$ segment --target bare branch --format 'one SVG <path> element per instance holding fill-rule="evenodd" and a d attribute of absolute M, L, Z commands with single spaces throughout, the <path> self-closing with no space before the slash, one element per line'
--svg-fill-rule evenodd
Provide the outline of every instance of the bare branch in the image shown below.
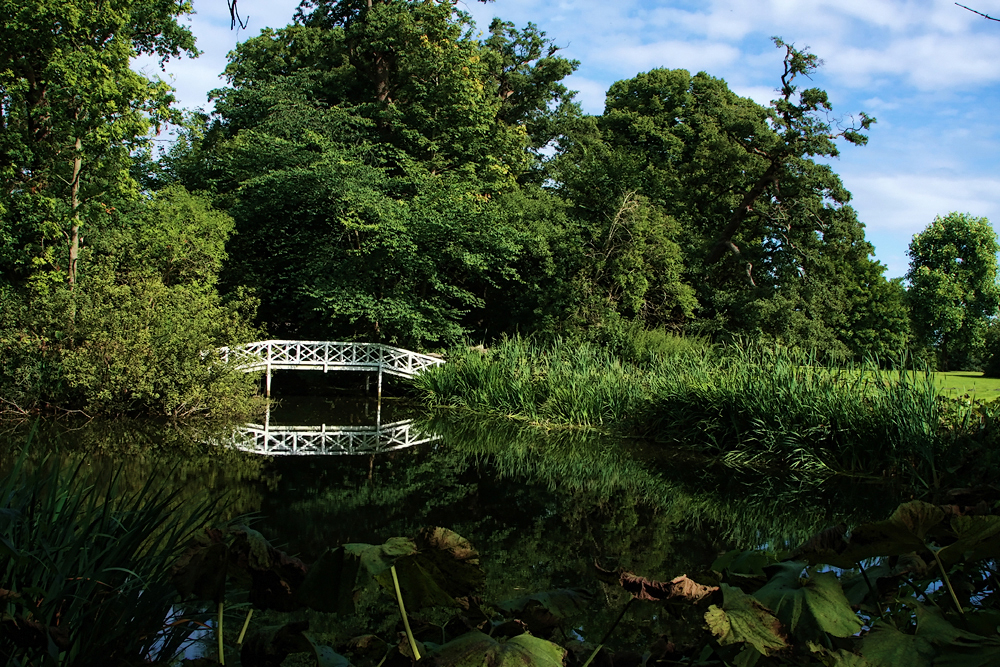
<path fill-rule="evenodd" d="M 992 17 L 986 14 L 956 2 L 954 4 L 989 20 L 994 21 L 1000 22 L 1000 19 Z"/>
<path fill-rule="evenodd" d="M 249 19 L 249 15 L 244 21 L 240 16 L 237 6 L 237 0 L 227 0 L 227 4 L 231 15 L 231 30 L 239 25 L 241 29 L 245 30 Z"/>

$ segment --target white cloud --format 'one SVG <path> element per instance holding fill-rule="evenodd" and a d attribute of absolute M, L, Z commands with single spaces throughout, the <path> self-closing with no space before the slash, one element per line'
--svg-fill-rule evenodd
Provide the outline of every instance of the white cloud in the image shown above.
<path fill-rule="evenodd" d="M 897 174 L 873 174 L 852 180 L 853 202 L 866 226 L 866 238 L 875 245 L 877 258 L 887 265 L 886 277 L 901 277 L 907 272 L 909 262 L 906 251 L 914 235 L 924 230 L 936 217 L 955 211 L 989 218 L 995 228 L 1000 228 L 1000 203 L 997 196 L 1000 191 L 1000 177 L 978 177 L 939 176 L 923 173 Z"/>
<path fill-rule="evenodd" d="M 846 85 L 853 87 L 868 88 L 876 81 L 889 78 L 902 79 L 920 90 L 945 91 L 992 83 L 1000 80 L 1000 36 L 971 40 L 963 36 L 921 35 L 894 40 L 883 48 L 845 46 L 826 59 L 827 71 Z"/>
<path fill-rule="evenodd" d="M 611 65 L 624 71 L 639 72 L 662 67 L 673 69 L 684 68 L 693 72 L 718 70 L 738 60 L 741 53 L 736 47 L 719 42 L 670 40 L 644 44 L 631 44 L 627 38 L 623 37 L 614 41 L 610 47 L 606 45 L 591 55 L 596 61 L 606 66 Z"/>
<path fill-rule="evenodd" d="M 580 103 L 585 113 L 599 115 L 604 112 L 608 84 L 583 77 L 579 75 L 574 75 L 565 82 L 569 89 L 578 91 L 575 100 Z"/>
<path fill-rule="evenodd" d="M 752 99 L 755 102 L 763 106 L 767 106 L 778 96 L 778 92 L 774 87 L 762 86 L 743 86 L 730 84 L 730 88 L 738 95 Z"/>
<path fill-rule="evenodd" d="M 995 223 L 1000 223 L 1000 177 L 986 177 L 940 176 L 924 173 L 879 174 L 855 175 L 852 181 L 853 203 L 865 211 L 865 222 L 870 230 L 886 233 L 905 234 L 907 240 L 930 224 L 936 216 L 956 211 L 989 218 Z"/>

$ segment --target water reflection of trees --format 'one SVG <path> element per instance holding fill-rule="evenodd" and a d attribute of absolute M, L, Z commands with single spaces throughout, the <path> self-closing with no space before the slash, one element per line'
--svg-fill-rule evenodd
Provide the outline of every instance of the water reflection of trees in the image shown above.
<path fill-rule="evenodd" d="M 794 543 L 837 520 L 859 521 L 888 514 L 898 500 L 890 489 L 827 479 L 794 478 L 706 467 L 703 463 L 671 458 L 658 448 L 572 430 L 547 432 L 504 423 L 477 423 L 441 415 L 428 421 L 426 428 L 444 435 L 441 443 L 375 457 L 325 459 L 314 457 L 276 461 L 283 483 L 264 499 L 262 531 L 288 541 L 308 561 L 328 546 L 351 542 L 379 543 L 392 536 L 412 534 L 425 525 L 444 525 L 467 537 L 479 549 L 488 578 L 486 599 L 497 601 L 547 589 L 576 586 L 600 589 L 607 606 L 589 616 L 580 628 L 584 636 L 601 636 L 625 601 L 620 592 L 596 581 L 594 563 L 628 569 L 653 578 L 667 578 L 705 568 L 723 549 Z M 641 645 L 656 622 L 654 609 L 634 604 L 618 640 Z M 353 626 L 355 632 L 378 623 L 372 607 Z"/>
<path fill-rule="evenodd" d="M 129 420 L 77 422 L 69 420 L 41 420 L 0 425 L 0 439 L 8 444 L 0 452 L 0 475 L 9 470 L 15 459 L 24 452 L 29 468 L 56 461 L 67 471 L 81 465 L 81 474 L 102 489 L 116 475 L 120 491 L 124 493 L 138 491 L 150 477 L 162 480 L 166 488 L 179 490 L 180 507 L 196 505 L 195 500 L 207 497 L 218 501 L 218 517 L 228 518 L 255 511 L 261 506 L 262 486 L 274 486 L 275 480 L 266 474 L 266 460 L 231 448 L 223 448 L 205 443 L 232 430 L 232 425 L 203 422 L 187 423 Z"/>
<path fill-rule="evenodd" d="M 896 494 L 882 486 L 718 468 L 674 456 L 660 447 L 572 430 L 544 431 L 505 422 L 474 422 L 445 414 L 429 418 L 422 428 L 443 435 L 442 441 L 369 457 L 282 457 L 272 461 L 232 449 L 203 444 L 221 440 L 233 426 L 119 421 L 78 425 L 50 422 L 5 427 L 0 436 L 12 445 L 0 454 L 0 467 L 6 468 L 27 441 L 29 461 L 38 466 L 48 454 L 68 466 L 82 462 L 95 481 L 106 480 L 120 470 L 120 483 L 136 489 L 154 474 L 181 491 L 182 502 L 189 504 L 206 493 L 220 499 L 225 517 L 260 510 L 259 530 L 311 561 L 327 547 L 350 542 L 382 543 L 389 537 L 411 535 L 426 525 L 444 525 L 467 537 L 479 549 L 488 578 L 485 599 L 495 601 L 519 597 L 528 592 L 575 586 L 591 588 L 604 603 L 577 626 L 584 637 L 601 637 L 626 599 L 620 590 L 597 581 L 594 561 L 607 568 L 619 567 L 658 579 L 699 571 L 725 549 L 769 545 L 776 548 L 798 541 L 836 521 L 860 521 L 887 516 L 897 502 Z M 313 618 L 313 627 L 343 636 L 390 629 L 396 617 L 389 600 L 367 590 L 359 615 L 351 619 Z M 617 634 L 620 644 L 643 645 L 651 635 L 666 629 L 654 608 L 635 603 Z"/>

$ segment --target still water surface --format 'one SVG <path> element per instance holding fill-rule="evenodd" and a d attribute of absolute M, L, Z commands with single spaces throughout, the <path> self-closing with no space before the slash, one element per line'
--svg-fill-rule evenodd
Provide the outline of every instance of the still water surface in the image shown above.
<path fill-rule="evenodd" d="M 64 460 L 85 461 L 89 474 L 104 478 L 123 466 L 126 483 L 136 486 L 156 474 L 193 499 L 204 492 L 224 496 L 228 517 L 251 513 L 258 517 L 254 526 L 275 544 L 311 563 L 325 548 L 351 542 L 380 543 L 393 536 L 411 536 L 424 526 L 445 526 L 468 538 L 480 553 L 487 580 L 486 600 L 498 601 L 554 588 L 583 587 L 595 593 L 600 608 L 578 628 L 582 636 L 603 634 L 625 598 L 596 579 L 595 562 L 607 569 L 620 567 L 655 580 L 706 569 L 717 555 L 731 548 L 786 548 L 837 521 L 853 522 L 885 518 L 899 502 L 898 492 L 883 485 L 832 478 L 784 476 L 700 465 L 647 443 L 609 438 L 574 430 L 544 431 L 505 422 L 479 422 L 459 413 L 415 414 L 396 401 L 375 402 L 361 398 L 284 397 L 266 419 L 268 429 L 333 430 L 335 425 L 370 428 L 409 419 L 428 442 L 394 451 L 356 455 L 261 456 L 220 445 L 246 430 L 148 422 L 35 424 L 30 447 L 36 457 L 55 449 Z M 641 644 L 660 621 L 653 607 L 634 606 L 620 641 Z M 6 428 L 4 439 L 11 443 L 27 442 L 29 425 Z M 374 616 L 362 619 L 344 632 L 376 631 Z"/>

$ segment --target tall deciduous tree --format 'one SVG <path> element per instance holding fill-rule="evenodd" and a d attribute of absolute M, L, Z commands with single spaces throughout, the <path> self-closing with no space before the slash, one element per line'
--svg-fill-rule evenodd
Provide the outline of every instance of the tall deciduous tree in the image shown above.
<path fill-rule="evenodd" d="M 995 316 L 1000 305 L 1000 289 L 997 284 L 997 253 L 1000 249 L 995 231 L 987 219 L 954 212 L 942 217 L 937 217 L 931 225 L 914 237 L 909 247 L 910 267 L 906 277 L 910 284 L 908 292 L 915 332 L 920 342 L 937 350 L 941 370 L 948 370 L 969 364 L 982 352 L 990 319 Z"/>
<path fill-rule="evenodd" d="M 8 280 L 29 271 L 32 263 L 61 270 L 70 284 L 76 283 L 83 225 L 89 216 L 107 208 L 105 202 L 134 190 L 134 183 L 128 174 L 128 153 L 144 142 L 151 125 L 169 117 L 170 91 L 165 83 L 152 81 L 130 69 L 130 61 L 138 54 L 157 54 L 162 60 L 185 53 L 196 55 L 193 35 L 175 19 L 191 11 L 191 2 L 171 0 L 0 0 L 0 169 L 0 231 L 19 247 L 28 246 L 31 252 L 10 258 L 3 271 Z"/>
<path fill-rule="evenodd" d="M 587 209 L 600 190 L 636 191 L 678 224 L 681 232 L 672 237 L 682 247 L 682 281 L 697 291 L 698 308 L 695 312 L 709 330 L 770 337 L 791 345 L 818 345 L 843 352 L 867 353 L 842 335 L 848 330 L 844 313 L 857 309 L 863 290 L 851 289 L 862 282 L 871 283 L 877 291 L 886 286 L 881 268 L 871 260 L 872 246 L 865 241 L 863 228 L 848 205 L 850 194 L 830 167 L 813 161 L 814 156 L 835 155 L 837 137 L 864 144 L 863 130 L 874 120 L 862 115 L 856 129 L 834 130 L 824 117 L 830 106 L 825 92 L 816 89 L 801 91 L 796 82 L 819 64 L 816 57 L 775 40 L 786 51 L 779 98 L 766 108 L 731 92 L 724 81 L 703 73 L 657 69 L 611 85 L 602 117 L 580 119 L 567 137 L 553 173 L 566 197 Z"/>
<path fill-rule="evenodd" d="M 719 231 L 717 240 L 710 250 L 707 259 L 708 265 L 717 261 L 728 251 L 740 253 L 733 240 L 759 199 L 768 196 L 778 202 L 782 201 L 781 188 L 790 184 L 794 190 L 800 178 L 798 168 L 802 160 L 819 155 L 833 157 L 840 154 L 834 140 L 843 139 L 853 144 L 865 145 L 868 137 L 860 132 L 868 129 L 876 120 L 861 111 L 857 125 L 841 130 L 833 129 L 824 115 L 832 110 L 826 91 L 816 88 L 801 90 L 795 81 L 801 77 L 808 78 L 821 64 L 819 58 L 806 50 L 800 50 L 778 38 L 773 38 L 776 47 L 785 49 L 784 68 L 778 97 L 767 110 L 767 121 L 778 140 L 774 141 L 774 135 L 747 135 L 740 133 L 727 133 L 728 138 L 748 152 L 759 157 L 765 167 L 742 193 L 738 204 L 732 211 L 724 227 Z"/>
<path fill-rule="evenodd" d="M 510 286 L 523 284 L 521 272 L 535 285 L 547 284 L 556 272 L 539 229 L 562 233 L 559 222 L 541 221 L 543 211 L 563 212 L 537 188 L 521 198 L 522 181 L 533 179 L 540 156 L 530 152 L 550 141 L 548 115 L 573 103 L 560 80 L 575 68 L 534 26 L 520 31 L 497 21 L 485 42 L 476 38 L 471 21 L 451 0 L 327 1 L 303 3 L 296 24 L 267 32 L 238 46 L 226 71 L 230 86 L 217 92 L 216 118 L 204 131 L 196 127 L 160 164 L 192 190 L 210 190 L 235 219 L 238 233 L 230 244 L 226 281 L 259 288 L 261 315 L 276 334 L 392 340 L 417 346 L 457 340 L 472 330 L 505 331 L 551 305 L 535 288 L 529 298 L 515 299 Z M 485 299 L 507 299 L 504 309 L 490 308 Z"/>

